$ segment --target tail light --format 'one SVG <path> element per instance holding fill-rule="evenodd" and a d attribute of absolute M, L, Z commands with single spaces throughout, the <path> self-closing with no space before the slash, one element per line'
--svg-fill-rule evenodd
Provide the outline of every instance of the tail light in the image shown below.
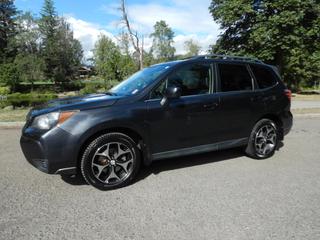
<path fill-rule="evenodd" d="M 292 94 L 291 90 L 287 89 L 284 91 L 284 93 L 289 100 L 290 100 L 291 102 Z"/>

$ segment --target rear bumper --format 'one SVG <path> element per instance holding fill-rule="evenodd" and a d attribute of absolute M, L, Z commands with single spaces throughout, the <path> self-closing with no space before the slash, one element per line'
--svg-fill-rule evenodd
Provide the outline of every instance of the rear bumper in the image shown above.
<path fill-rule="evenodd" d="M 24 129 L 20 140 L 20 144 L 25 157 L 32 165 L 43 172 L 50 174 L 75 174 L 76 170 L 77 162 L 74 156 L 76 156 L 74 149 L 76 141 L 72 135 L 58 127 L 57 127 L 45 133 L 41 133 L 35 129 L 29 128 Z"/>
<path fill-rule="evenodd" d="M 282 122 L 283 124 L 282 129 L 283 127 L 283 134 L 284 136 L 288 134 L 291 130 L 293 125 L 293 116 L 291 112 L 290 111 L 286 111 L 288 112 L 283 113 L 281 117 Z"/>

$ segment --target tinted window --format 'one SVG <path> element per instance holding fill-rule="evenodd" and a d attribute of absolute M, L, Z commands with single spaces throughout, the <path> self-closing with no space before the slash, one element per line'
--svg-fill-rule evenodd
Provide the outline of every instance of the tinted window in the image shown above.
<path fill-rule="evenodd" d="M 251 67 L 253 74 L 254 74 L 258 84 L 259 88 L 264 89 L 262 88 L 267 88 L 273 86 L 278 82 L 274 73 L 271 69 L 261 66 L 255 65 L 251 65 Z"/>
<path fill-rule="evenodd" d="M 222 64 L 219 64 L 219 71 L 221 86 L 221 91 L 223 92 L 238 91 L 248 90 L 252 90 L 252 80 L 250 75 L 245 65 Z"/>
<path fill-rule="evenodd" d="M 169 76 L 166 81 L 161 84 L 152 94 L 152 98 L 161 98 L 166 87 L 172 87 L 170 86 L 180 87 L 182 92 L 182 96 L 186 96 L 204 94 L 209 93 L 210 86 L 210 82 L 211 70 L 210 65 L 198 64 L 190 65 L 181 68 Z"/>

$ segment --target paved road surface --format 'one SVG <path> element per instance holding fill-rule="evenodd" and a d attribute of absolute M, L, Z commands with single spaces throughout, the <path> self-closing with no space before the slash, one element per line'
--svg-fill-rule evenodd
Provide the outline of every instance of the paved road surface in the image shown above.
<path fill-rule="evenodd" d="M 300 118 L 295 121 L 294 128 L 281 149 L 272 159 L 261 161 L 253 160 L 242 155 L 241 151 L 233 150 L 175 159 L 159 162 L 142 171 L 137 182 L 130 186 L 116 191 L 102 192 L 87 185 L 80 179 L 63 179 L 59 176 L 50 176 L 42 173 L 32 167 L 24 160 L 18 144 L 19 130 L 0 130 L 0 240 L 20 239 L 140 239 L 218 239 L 241 239 L 245 240 L 274 239 L 320 240 L 320 118 L 305 119 Z"/>

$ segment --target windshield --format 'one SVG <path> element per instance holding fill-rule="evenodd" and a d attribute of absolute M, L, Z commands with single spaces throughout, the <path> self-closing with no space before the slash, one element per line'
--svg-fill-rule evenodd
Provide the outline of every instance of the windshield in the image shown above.
<path fill-rule="evenodd" d="M 134 74 L 126 80 L 122 82 L 110 90 L 110 93 L 117 95 L 134 95 L 140 92 L 150 84 L 155 81 L 157 77 L 158 77 L 168 69 L 170 68 L 170 64 L 160 64 L 162 65 L 157 65 L 147 68 L 144 69 Z"/>

